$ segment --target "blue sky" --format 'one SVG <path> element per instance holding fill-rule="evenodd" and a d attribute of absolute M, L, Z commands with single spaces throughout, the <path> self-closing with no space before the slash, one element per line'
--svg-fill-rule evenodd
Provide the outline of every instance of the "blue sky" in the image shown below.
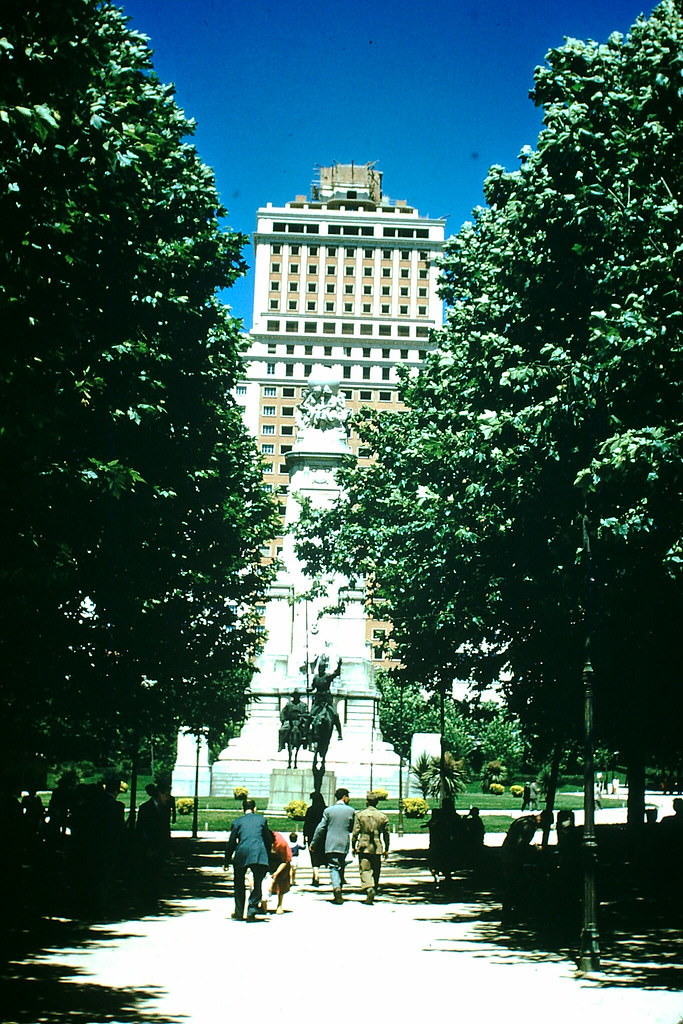
<path fill-rule="evenodd" d="M 515 169 L 523 145 L 535 145 L 542 117 L 529 99 L 534 69 L 565 36 L 604 42 L 613 30 L 625 33 L 641 13 L 649 14 L 655 4 L 638 0 L 508 0 L 443 0 L 325 3 L 254 0 L 120 0 L 132 26 L 150 37 L 156 70 L 162 81 L 175 83 L 179 105 L 198 122 L 195 143 L 203 160 L 213 168 L 229 226 L 250 235 L 255 228 L 255 210 L 269 201 L 279 205 L 309 190 L 316 164 L 377 161 L 387 195 L 408 201 L 426 215 L 447 217 L 447 235 L 454 234 L 482 199 L 482 184 L 491 163 Z M 236 315 L 251 327 L 252 280 L 250 275 L 224 295 Z M 244 254 L 251 265 L 251 247 Z"/>

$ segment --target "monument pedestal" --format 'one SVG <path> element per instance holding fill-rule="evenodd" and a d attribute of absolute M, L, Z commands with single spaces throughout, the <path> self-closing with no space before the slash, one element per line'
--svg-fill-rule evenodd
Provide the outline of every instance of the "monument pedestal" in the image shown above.
<path fill-rule="evenodd" d="M 270 776 L 270 785 L 268 810 L 283 810 L 291 800 L 301 800 L 310 805 L 310 794 L 313 790 L 314 785 L 311 769 L 310 767 L 291 769 L 273 769 Z M 334 793 L 337 786 L 335 773 L 326 771 L 321 784 L 321 792 L 327 806 L 334 803 Z"/>

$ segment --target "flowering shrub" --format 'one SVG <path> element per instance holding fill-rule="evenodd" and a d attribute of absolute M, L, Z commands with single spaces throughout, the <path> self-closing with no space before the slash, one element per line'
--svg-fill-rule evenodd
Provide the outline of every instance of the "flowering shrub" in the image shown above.
<path fill-rule="evenodd" d="M 193 810 L 195 801 L 194 798 L 184 797 L 176 799 L 176 810 L 179 815 L 189 815 Z"/>
<path fill-rule="evenodd" d="M 520 798 L 523 794 L 523 786 L 515 784 L 511 786 L 509 792 L 516 798 Z"/>
<path fill-rule="evenodd" d="M 494 795 L 501 796 L 504 792 L 504 786 L 500 784 L 496 783 L 491 783 L 489 787 L 489 792 Z"/>
<path fill-rule="evenodd" d="M 307 806 L 306 802 L 302 800 L 291 800 L 286 806 L 284 810 L 288 817 L 294 820 L 303 820 L 305 817 Z"/>
<path fill-rule="evenodd" d="M 424 818 L 430 808 L 427 801 L 422 798 L 415 797 L 413 798 L 407 798 L 402 801 L 403 809 L 407 817 L 412 818 Z"/>
<path fill-rule="evenodd" d="M 233 791 L 234 798 L 237 800 L 243 800 L 248 798 L 249 792 L 247 788 L 243 786 L 236 786 Z"/>
<path fill-rule="evenodd" d="M 371 798 L 375 798 L 378 800 L 386 800 L 388 797 L 388 791 L 382 788 L 378 788 L 368 792 L 367 796 Z"/>

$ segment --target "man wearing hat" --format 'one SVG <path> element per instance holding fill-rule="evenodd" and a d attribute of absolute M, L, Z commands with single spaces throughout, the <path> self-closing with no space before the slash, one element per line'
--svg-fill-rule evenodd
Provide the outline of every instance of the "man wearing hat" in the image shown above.
<path fill-rule="evenodd" d="M 366 795 L 366 808 L 356 814 L 352 835 L 353 851 L 359 855 L 359 870 L 362 887 L 366 895 L 365 903 L 369 905 L 373 904 L 379 881 L 382 857 L 387 858 L 390 844 L 388 821 L 387 815 L 377 809 L 378 797 L 372 791 Z"/>

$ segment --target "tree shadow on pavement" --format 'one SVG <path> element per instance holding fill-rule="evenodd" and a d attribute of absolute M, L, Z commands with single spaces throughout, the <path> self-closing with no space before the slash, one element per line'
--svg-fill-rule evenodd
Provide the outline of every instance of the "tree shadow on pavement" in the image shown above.
<path fill-rule="evenodd" d="M 0 944 L 0 1003 L 3 1021 L 13 1024 L 60 1024 L 69 1020 L 70 1024 L 124 1024 L 143 1021 L 153 1024 L 178 1024 L 183 1018 L 154 1014 L 155 989 L 112 988 L 100 985 L 84 974 L 43 958 L 60 949 L 81 949 L 122 941 L 134 933 L 136 920 L 173 916 L 199 909 L 199 901 L 227 896 L 228 882 L 222 871 L 223 844 L 174 838 L 163 870 L 141 871 L 135 856 L 121 863 L 106 889 L 92 884 L 92 873 L 60 857 L 51 866 L 40 863 L 22 866 L 17 885 L 5 894 Z"/>
<path fill-rule="evenodd" d="M 426 851 L 402 851 L 396 855 L 394 872 L 382 885 L 382 899 L 399 904 L 422 904 L 440 909 L 423 920 L 452 926 L 452 935 L 445 933 L 437 948 L 506 962 L 577 961 L 582 929 L 581 887 L 568 891 L 553 859 L 546 860 L 518 906 L 508 913 L 504 912 L 500 850 L 487 848 L 485 859 L 476 870 L 459 868 L 451 882 L 436 886 L 428 873 Z M 638 861 L 627 859 L 622 842 L 606 846 L 598 880 L 599 903 L 598 920 L 601 970 L 595 983 L 607 988 L 616 986 L 680 990 L 682 986 L 683 940 L 680 929 L 681 903 L 666 886 L 657 884 L 655 875 Z M 661 877 L 670 878 L 678 870 L 675 864 L 661 865 Z"/>

